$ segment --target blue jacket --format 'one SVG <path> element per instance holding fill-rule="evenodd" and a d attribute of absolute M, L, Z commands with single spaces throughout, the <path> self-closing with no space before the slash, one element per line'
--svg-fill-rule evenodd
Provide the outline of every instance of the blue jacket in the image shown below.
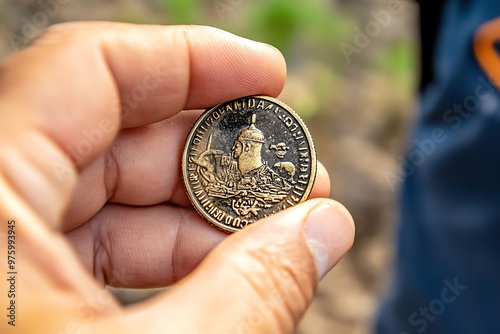
<path fill-rule="evenodd" d="M 414 131 L 413 140 L 396 178 L 403 183 L 401 206 L 401 223 L 398 235 L 398 249 L 394 279 L 390 292 L 380 312 L 376 326 L 376 333 L 404 334 L 413 333 L 500 333 L 500 94 L 500 0 L 448 0 L 421 2 L 422 57 L 422 98 L 420 114 Z"/>

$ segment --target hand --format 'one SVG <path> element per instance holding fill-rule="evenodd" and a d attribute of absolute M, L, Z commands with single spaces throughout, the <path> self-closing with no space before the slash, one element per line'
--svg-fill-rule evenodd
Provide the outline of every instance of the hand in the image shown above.
<path fill-rule="evenodd" d="M 184 140 L 199 111 L 185 111 L 203 108 L 231 99 L 252 94 L 278 95 L 283 86 L 286 74 L 284 59 L 276 49 L 211 28 L 143 26 L 109 23 L 71 23 L 52 27 L 28 48 L 7 60 L 0 69 L 0 207 L 2 246 L 7 238 L 7 220 L 16 221 L 16 331 L 3 320 L 0 325 L 1 332 L 38 333 L 283 333 L 292 331 L 311 300 L 318 281 L 347 252 L 353 241 L 354 226 L 347 210 L 338 203 L 324 198 L 329 192 L 329 179 L 321 165 L 310 200 L 256 223 L 229 237 L 209 226 L 189 205 L 180 177 L 180 157 Z M 103 288 L 103 284 L 125 287 L 154 287 L 170 285 L 178 281 L 170 289 L 143 303 L 125 309 Z M 2 292 L 2 310 L 10 302 Z"/>

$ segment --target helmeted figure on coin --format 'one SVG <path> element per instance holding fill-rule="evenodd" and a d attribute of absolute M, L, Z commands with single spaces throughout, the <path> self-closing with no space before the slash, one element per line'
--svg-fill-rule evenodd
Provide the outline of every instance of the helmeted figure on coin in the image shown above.
<path fill-rule="evenodd" d="M 268 167 L 262 160 L 262 147 L 265 142 L 264 134 L 255 126 L 256 115 L 253 113 L 250 126 L 241 130 L 238 134 L 234 142 L 232 149 L 232 157 L 237 160 L 237 165 L 241 175 L 241 179 L 237 186 L 238 189 L 248 189 L 270 185 L 275 182 L 279 187 L 281 180 L 278 174 Z"/>

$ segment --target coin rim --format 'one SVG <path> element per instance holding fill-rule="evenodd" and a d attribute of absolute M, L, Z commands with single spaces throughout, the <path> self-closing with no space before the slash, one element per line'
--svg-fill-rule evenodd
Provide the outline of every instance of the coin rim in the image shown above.
<path fill-rule="evenodd" d="M 186 161 L 188 152 L 188 148 L 190 140 L 194 134 L 195 130 L 210 112 L 217 109 L 221 106 L 237 100 L 253 98 L 259 98 L 276 104 L 285 109 L 300 125 L 308 141 L 311 151 L 311 169 L 312 173 L 308 184 L 301 199 L 297 204 L 301 203 L 307 200 L 311 192 L 317 176 L 317 159 L 315 146 L 309 130 L 305 123 L 299 115 L 292 108 L 282 101 L 276 98 L 264 95 L 249 95 L 226 101 L 204 110 L 193 124 L 187 135 L 183 150 L 181 167 L 182 169 L 182 176 L 185 190 L 189 200 L 199 215 L 207 221 L 213 226 L 226 233 L 232 233 L 240 231 L 244 228 L 236 228 L 231 226 L 227 226 L 216 221 L 203 209 L 196 199 L 192 190 L 188 186 L 189 182 L 187 174 Z"/>

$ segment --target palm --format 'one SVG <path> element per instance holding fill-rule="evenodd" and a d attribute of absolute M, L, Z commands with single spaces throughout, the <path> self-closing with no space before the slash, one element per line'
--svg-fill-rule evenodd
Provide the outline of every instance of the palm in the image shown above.
<path fill-rule="evenodd" d="M 190 207 L 180 175 L 181 152 L 186 135 L 199 112 L 195 111 L 184 111 L 169 119 L 152 125 L 131 129 L 122 130 L 115 141 L 106 152 L 83 170 L 72 202 L 63 224 L 64 231 L 88 269 L 92 269 L 98 279 L 110 285 L 139 287 L 168 285 L 189 273 L 214 246 L 224 238 L 225 234 L 211 227 Z"/>

